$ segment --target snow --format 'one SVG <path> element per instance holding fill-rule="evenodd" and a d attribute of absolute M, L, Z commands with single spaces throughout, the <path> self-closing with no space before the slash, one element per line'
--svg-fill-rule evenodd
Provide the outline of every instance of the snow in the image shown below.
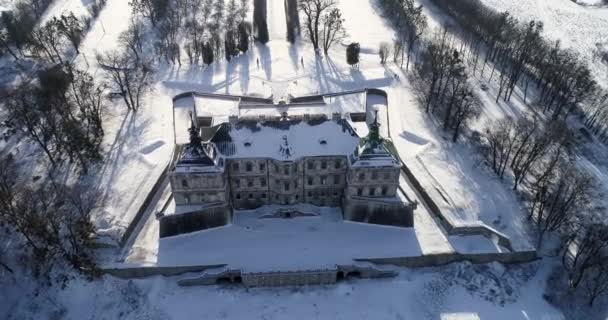
<path fill-rule="evenodd" d="M 228 117 L 232 115 L 237 115 L 239 112 L 239 98 L 223 97 L 206 97 L 194 96 L 195 115 L 198 117 L 206 117 L 210 116 L 213 117 L 213 125 L 217 125 L 228 121 Z M 184 130 L 186 128 L 175 128 Z"/>
<path fill-rule="evenodd" d="M 456 252 L 463 253 L 496 253 L 505 252 L 500 247 L 491 240 L 486 238 L 481 235 L 474 235 L 472 236 L 450 236 L 449 239 L 450 243 L 454 248 Z"/>
<path fill-rule="evenodd" d="M 522 210 L 509 186 L 484 170 L 473 150 L 459 144 L 452 144 L 418 106 L 406 76 L 392 64 L 381 66 L 376 52 L 379 42 L 392 40 L 394 32 L 375 7 L 375 0 L 341 0 L 340 5 L 352 41 L 360 42 L 363 48 L 359 69 L 350 69 L 344 59 L 344 46 L 335 46 L 328 58 L 314 54 L 310 45 L 302 42 L 291 45 L 284 41 L 282 1 L 273 0 L 269 2 L 269 24 L 272 40 L 266 46 L 254 45 L 252 51 L 229 62 L 221 61 L 209 67 L 159 65 L 154 90 L 146 95 L 144 106 L 136 115 L 126 114 L 121 101 L 114 101 L 108 118 L 104 143 L 106 161 L 94 183 L 104 194 L 103 208 L 95 218 L 102 232 L 119 235 L 129 222 L 171 155 L 173 142 L 186 138 L 178 131 L 173 137 L 172 96 L 190 90 L 229 94 L 256 94 L 266 97 L 279 90 L 294 96 L 378 87 L 388 91 L 389 103 L 390 135 L 402 158 L 450 216 L 463 222 L 483 221 L 518 241 L 527 238 Z M 178 287 L 175 278 L 159 277 L 126 281 L 106 276 L 91 283 L 75 277 L 64 290 L 55 288 L 34 292 L 38 284 L 17 284 L 0 276 L 1 291 L 0 318 L 49 318 L 57 312 L 66 319 L 137 318 L 284 319 L 288 314 L 291 319 L 486 319 L 564 319 L 563 315 L 542 299 L 547 273 L 556 262 L 545 258 L 538 273 L 519 282 L 509 280 L 508 270 L 498 272 L 491 267 L 462 264 L 416 270 L 399 268 L 400 275 L 395 279 L 359 281 L 307 288 L 245 289 L 219 286 L 186 288 Z M 313 266 L 368 254 L 385 255 L 400 253 L 430 254 L 466 250 L 472 252 L 492 252 L 487 240 L 447 237 L 421 204 L 414 215 L 416 228 L 412 230 L 350 223 L 313 218 L 244 220 L 224 228 L 158 240 L 158 223 L 152 214 L 145 221 L 132 246 L 125 247 L 126 262 L 197 263 L 231 259 L 235 263 L 245 259 L 255 269 L 278 263 L 286 267 Z M 568 0 L 542 0 L 539 5 L 557 4 L 552 10 L 530 10 L 536 5 L 533 0 L 508 1 L 483 0 L 518 9 L 518 14 L 547 14 L 545 30 L 554 29 L 574 38 L 571 43 L 587 49 L 594 37 L 605 28 L 605 9 L 574 9 Z M 83 41 L 77 62 L 99 77 L 94 54 L 118 48 L 118 34 L 126 29 L 131 17 L 131 10 L 126 0 L 109 0 Z M 490 96 L 484 115 L 491 119 L 519 110 L 521 105 L 494 105 Z M 176 101 L 176 122 L 190 123 L 187 111 L 194 103 L 190 97 Z M 48 15 L 58 15 L 67 8 L 79 8 L 79 0 L 56 0 Z M 565 23 L 554 10 L 559 6 L 580 17 Z M 580 25 L 590 33 L 568 32 L 569 23 Z M 416 200 L 415 194 L 406 183 L 401 183 L 409 199 Z M 227 242 L 226 251 L 213 250 L 220 240 Z M 289 222 L 298 232 L 292 235 L 282 229 Z M 497 290 L 506 300 L 497 299 L 490 290 Z M 505 293 L 504 284 L 509 284 L 515 293 Z M 253 252 L 246 252 L 243 244 L 252 244 Z M 597 33 L 590 29 L 595 22 Z"/>
<path fill-rule="evenodd" d="M 259 217 L 273 209 L 265 207 L 252 211 L 235 211 L 232 225 L 171 237 L 161 238 L 159 248 L 157 264 L 162 266 L 175 265 L 204 265 L 227 264 L 229 268 L 240 268 L 248 272 L 267 271 L 315 270 L 333 267 L 338 264 L 351 264 L 354 259 L 392 257 L 401 256 L 405 257 L 420 256 L 421 250 L 413 229 L 383 226 L 343 221 L 338 208 L 319 208 L 301 205 L 294 209 L 304 213 L 312 212 L 320 216 L 300 217 L 288 219 Z M 202 254 L 191 254 L 198 251 Z"/>
<path fill-rule="evenodd" d="M 290 124 L 288 129 L 284 130 L 262 123 L 255 123 L 255 129 L 237 123 L 229 132 L 232 139 L 228 144 L 234 147 L 234 154 L 225 154 L 230 158 L 263 158 L 268 157 L 280 160 L 291 160 L 303 157 L 338 155 L 348 155 L 353 154 L 359 142 L 359 138 L 348 131 L 343 124 L 330 120 L 314 125 L 307 122 Z M 218 147 L 222 153 L 222 143 L 218 143 Z M 325 140 L 325 144 L 320 143 Z M 290 151 L 281 151 L 286 149 Z"/>
<path fill-rule="evenodd" d="M 597 49 L 596 44 L 608 41 L 606 30 L 608 30 L 608 7 L 602 8 L 585 7 L 568 0 L 520 0 L 516 1 L 506 0 L 481 0 L 487 5 L 501 11 L 507 10 L 521 21 L 538 20 L 542 21 L 544 25 L 544 34 L 553 41 L 560 40 L 564 48 L 572 48 L 592 65 L 591 70 L 604 85 L 604 87 L 608 87 L 608 65 L 599 61 L 593 54 Z"/>

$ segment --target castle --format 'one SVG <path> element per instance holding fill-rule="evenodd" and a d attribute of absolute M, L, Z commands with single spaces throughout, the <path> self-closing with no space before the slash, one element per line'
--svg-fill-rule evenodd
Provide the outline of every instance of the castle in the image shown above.
<path fill-rule="evenodd" d="M 317 206 L 342 207 L 343 220 L 406 227 L 413 227 L 413 205 L 400 197 L 398 188 L 401 165 L 389 139 L 381 134 L 378 112 L 370 103 L 370 99 L 387 98 L 382 90 L 370 89 L 336 94 L 306 96 L 276 101 L 270 98 L 192 93 L 195 102 L 190 114 L 188 143 L 176 145 L 176 160 L 170 169 L 169 178 L 176 208 L 175 213 L 160 217 L 160 236 L 165 237 L 229 224 L 235 211 L 271 205 L 285 206 L 305 203 Z"/>

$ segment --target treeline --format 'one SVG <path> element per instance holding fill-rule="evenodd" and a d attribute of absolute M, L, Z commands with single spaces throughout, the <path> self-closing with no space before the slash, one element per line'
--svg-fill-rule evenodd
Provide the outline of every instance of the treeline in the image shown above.
<path fill-rule="evenodd" d="M 417 69 L 417 75 L 423 86 L 419 91 L 426 112 L 435 115 L 440 121 L 444 129 L 452 132 L 452 139 L 455 143 L 467 122 L 479 116 L 480 112 L 480 104 L 473 92 L 466 66 L 461 53 L 453 44 L 453 37 L 447 33 L 447 28 L 434 34 L 436 35 L 426 43 L 421 53 L 421 59 Z"/>
<path fill-rule="evenodd" d="M 422 37 L 428 26 L 427 18 L 422 11 L 422 5 L 415 5 L 414 0 L 388 0 L 379 2 L 382 7 L 384 13 L 392 20 L 397 33 L 397 37 L 394 41 L 392 50 L 394 63 L 399 63 L 403 68 L 404 58 L 404 54 L 407 53 L 407 57 L 406 70 L 408 70 L 412 53 L 422 39 Z M 381 59 L 383 64 L 389 56 L 390 52 L 389 44 L 382 44 L 380 49 Z"/>
<path fill-rule="evenodd" d="M 251 24 L 245 21 L 249 8 L 247 0 L 238 1 L 234 0 L 205 0 L 201 1 L 189 0 L 134 0 L 129 3 L 135 13 L 149 20 L 155 30 L 157 37 L 153 48 L 157 57 L 164 57 L 168 63 L 181 65 L 181 51 L 185 52 L 191 65 L 200 62 L 206 65 L 210 64 L 222 55 L 228 60 L 249 49 L 252 30 Z M 181 48 L 180 46 L 181 38 L 185 39 Z"/>
<path fill-rule="evenodd" d="M 14 87 L 1 93 L 5 112 L 2 126 L 7 129 L 4 134 L 6 138 L 18 133 L 37 144 L 44 152 L 53 166 L 63 159 L 67 159 L 71 162 L 76 163 L 86 174 L 91 163 L 101 160 L 101 143 L 104 135 L 103 122 L 105 103 L 103 94 L 104 86 L 96 83 L 91 75 L 68 64 L 58 64 L 39 71 L 36 79 L 25 79 Z"/>
<path fill-rule="evenodd" d="M 512 179 L 514 189 L 525 184 L 523 194 L 528 210 L 527 219 L 532 225 L 537 237 L 536 248 L 541 251 L 547 232 L 557 233 L 561 239 L 562 268 L 557 278 L 552 279 L 552 290 L 560 286 L 558 291 L 548 293 L 552 300 L 568 299 L 567 295 L 579 290 L 585 292 L 590 306 L 601 295 L 608 293 L 608 257 L 604 248 L 608 248 L 608 226 L 602 221 L 597 220 L 595 209 L 591 206 L 596 200 L 594 191 L 595 183 L 591 176 L 577 167 L 575 158 L 572 152 L 574 135 L 562 119 L 546 123 L 531 115 L 526 115 L 515 121 L 508 118 L 489 122 L 480 137 L 480 151 L 495 174 L 502 179 L 509 175 Z"/>
<path fill-rule="evenodd" d="M 1 232 L 10 233 L 19 237 L 23 245 L 18 254 L 12 253 L 12 262 L 21 263 L 36 276 L 41 276 L 50 282 L 50 270 L 56 264 L 61 264 L 59 271 L 66 264 L 89 276 L 95 276 L 99 274 L 95 264 L 92 251 L 95 229 L 91 221 L 91 213 L 97 202 L 96 194 L 63 185 L 52 178 L 41 180 L 32 187 L 24 187 L 23 181 L 19 180 L 17 164 L 21 161 L 10 156 L 0 157 L 0 220 Z M 12 273 L 16 265 L 9 266 L 9 262 L 5 259 L 0 265 L 6 270 Z"/>
<path fill-rule="evenodd" d="M 468 34 L 464 38 L 469 50 L 469 55 L 474 61 L 474 70 L 476 70 L 481 54 L 484 54 L 481 74 L 489 63 L 492 67 L 491 79 L 497 68 L 499 72 L 499 89 L 496 98 L 508 101 L 518 83 L 524 92 L 524 101 L 527 97 L 529 85 L 534 84 L 539 92 L 538 101 L 542 112 L 551 112 L 551 119 L 565 118 L 579 110 L 583 111 L 587 117 L 593 114 L 605 116 L 608 106 L 605 102 L 581 109 L 581 104 L 586 104 L 606 95 L 606 91 L 600 88 L 594 79 L 586 62 L 573 51 L 561 48 L 559 41 L 553 42 L 542 36 L 543 26 L 542 22 L 536 21 L 521 23 L 507 12 L 499 12 L 486 6 L 478 0 L 451 1 L 447 0 L 431 0 L 456 20 Z M 590 125 L 603 139 L 607 140 L 605 123 L 589 120 Z"/>
<path fill-rule="evenodd" d="M 418 95 L 426 113 L 433 115 L 440 123 L 444 130 L 451 132 L 452 140 L 456 141 L 469 121 L 479 116 L 480 112 L 480 104 L 473 90 L 462 49 L 455 45 L 455 37 L 449 33 L 445 28 L 435 32 L 429 37 L 423 36 L 428 27 L 428 22 L 421 5 L 415 5 L 414 0 L 389 0 L 380 2 L 384 13 L 391 19 L 397 31 L 397 36 L 392 45 L 388 43 L 380 43 L 379 54 L 382 65 L 392 58 L 393 62 L 399 64 L 409 70 L 410 61 L 416 58 L 417 65 L 412 75 Z"/>
<path fill-rule="evenodd" d="M 97 17 L 101 9 L 105 4 L 105 0 L 95 1 L 87 7 L 91 16 L 76 17 L 72 12 L 55 17 L 36 28 L 41 13 L 52 1 L 22 0 L 16 4 L 14 11 L 2 12 L 0 23 L 0 53 L 8 53 L 16 59 L 22 58 L 29 54 L 56 62 L 63 62 L 64 52 L 66 45 L 70 45 L 79 54 L 79 46 L 82 39 L 91 26 L 91 19 Z"/>

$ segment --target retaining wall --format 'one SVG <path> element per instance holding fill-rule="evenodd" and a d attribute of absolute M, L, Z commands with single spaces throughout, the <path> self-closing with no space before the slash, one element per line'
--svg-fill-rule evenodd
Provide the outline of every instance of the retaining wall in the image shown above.
<path fill-rule="evenodd" d="M 165 266 L 143 265 L 121 265 L 105 267 L 100 268 L 102 272 L 121 278 L 140 278 L 160 275 L 167 276 L 173 276 L 193 272 L 202 272 L 208 269 L 223 267 L 223 264 L 217 265 L 182 266 Z"/>
<path fill-rule="evenodd" d="M 229 204 L 223 203 L 204 208 L 198 211 L 179 214 L 174 214 L 162 216 L 159 220 L 159 235 L 161 238 L 181 234 L 188 233 L 211 228 L 223 226 L 231 223 L 231 210 Z"/>
<path fill-rule="evenodd" d="M 436 220 L 444 229 L 449 235 L 482 235 L 487 238 L 496 237 L 499 245 L 507 249 L 513 253 L 515 253 L 511 241 L 507 236 L 496 230 L 484 224 L 478 223 L 466 225 L 457 225 L 451 221 L 451 219 L 442 213 L 438 206 L 430 196 L 426 190 L 416 178 L 411 171 L 403 161 L 401 161 L 402 167 L 402 171 L 413 187 L 425 203 L 427 208 Z M 531 250 L 527 251 L 522 251 L 530 254 L 533 252 L 536 258 L 536 250 Z M 492 260 L 496 262 L 500 260 Z M 497 253 L 500 254 L 507 254 L 505 253 Z"/>

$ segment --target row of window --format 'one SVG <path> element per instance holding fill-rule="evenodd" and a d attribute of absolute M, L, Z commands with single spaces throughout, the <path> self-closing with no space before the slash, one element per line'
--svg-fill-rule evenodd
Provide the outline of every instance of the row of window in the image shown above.
<path fill-rule="evenodd" d="M 372 171 L 371 173 L 369 172 L 361 172 L 358 174 L 358 178 L 357 180 L 362 182 L 365 181 L 367 176 L 368 176 L 373 180 L 378 180 L 380 176 L 379 172 L 377 171 Z M 386 180 L 391 180 L 391 172 L 387 171 L 383 173 L 383 179 Z"/>
<path fill-rule="evenodd" d="M 334 161 L 328 160 L 307 160 L 307 169 L 315 169 L 315 162 L 320 162 L 320 169 L 326 169 L 331 166 L 335 169 L 341 169 L 343 166 L 343 160 L 339 159 Z M 252 172 L 254 169 L 254 164 L 251 162 L 246 162 L 244 170 L 246 172 Z M 239 172 L 240 168 L 240 164 L 237 162 L 232 163 L 232 170 L 235 172 Z M 290 174 L 290 166 L 283 166 L 283 174 L 288 175 Z M 258 166 L 259 171 L 264 171 L 266 168 L 266 164 L 262 161 Z M 274 172 L 279 174 L 280 170 L 280 166 L 276 164 L 274 166 Z M 297 166 L 293 166 L 295 173 L 298 169 Z"/>
<path fill-rule="evenodd" d="M 217 201 L 222 201 L 224 200 L 220 193 L 218 192 L 210 192 L 206 193 L 200 193 L 180 194 L 176 194 L 177 197 L 181 197 L 183 198 L 183 202 L 187 204 L 192 203 L 210 202 Z"/>
<path fill-rule="evenodd" d="M 199 179 L 203 179 L 207 181 L 208 182 L 212 180 L 216 180 L 216 182 L 222 181 L 220 179 L 224 177 L 220 176 L 213 176 L 211 177 L 202 177 Z M 191 187 L 191 184 L 190 184 L 188 179 L 184 178 L 180 181 L 182 187 L 184 188 L 188 188 Z"/>
<path fill-rule="evenodd" d="M 314 191 L 316 192 L 308 191 L 307 195 L 309 199 L 315 199 L 331 197 L 336 197 L 341 196 L 339 192 L 334 190 L 333 192 L 322 190 L 320 191 Z M 267 193 L 262 193 L 258 195 L 251 193 L 247 194 L 241 193 L 235 193 L 235 200 L 253 200 L 260 199 L 264 201 L 268 199 Z M 297 194 L 294 196 L 289 197 L 296 200 L 294 201 L 299 201 L 301 197 Z M 278 193 L 274 195 L 274 201 L 278 201 L 280 197 Z"/>
<path fill-rule="evenodd" d="M 358 188 L 357 191 L 357 195 L 360 196 L 386 196 L 388 193 L 388 187 L 384 186 L 378 190 L 378 188 Z"/>
<path fill-rule="evenodd" d="M 319 176 L 319 183 L 322 185 L 339 185 L 343 182 L 339 175 L 334 175 L 332 176 Z M 241 186 L 245 186 L 251 188 L 255 186 L 255 182 L 253 178 L 248 179 L 242 179 L 246 182 L 241 184 L 241 179 L 234 179 L 234 184 L 236 188 L 240 188 Z M 290 191 L 292 185 L 292 181 L 284 181 L 282 184 L 285 191 Z M 315 176 L 307 176 L 307 185 L 311 186 L 314 185 Z M 259 178 L 261 188 L 262 187 L 266 187 L 267 183 L 266 178 Z M 293 186 L 296 190 L 298 187 L 298 182 L 293 180 Z M 281 186 L 281 181 L 277 179 L 275 182 L 275 186 Z"/>
<path fill-rule="evenodd" d="M 336 160 L 307 160 L 307 169 L 314 169 L 315 165 L 316 162 L 320 162 L 320 168 L 322 169 L 326 169 L 329 168 L 327 167 L 332 165 L 331 163 L 333 163 L 333 169 L 341 169 L 343 166 L 343 162 L 340 158 Z"/>
<path fill-rule="evenodd" d="M 341 184 L 341 179 L 339 175 L 333 175 L 331 179 L 327 176 L 320 176 L 319 181 L 321 185 L 327 185 L 332 184 L 337 185 Z M 314 176 L 308 176 L 307 179 L 307 184 L 310 186 L 314 184 Z"/>

